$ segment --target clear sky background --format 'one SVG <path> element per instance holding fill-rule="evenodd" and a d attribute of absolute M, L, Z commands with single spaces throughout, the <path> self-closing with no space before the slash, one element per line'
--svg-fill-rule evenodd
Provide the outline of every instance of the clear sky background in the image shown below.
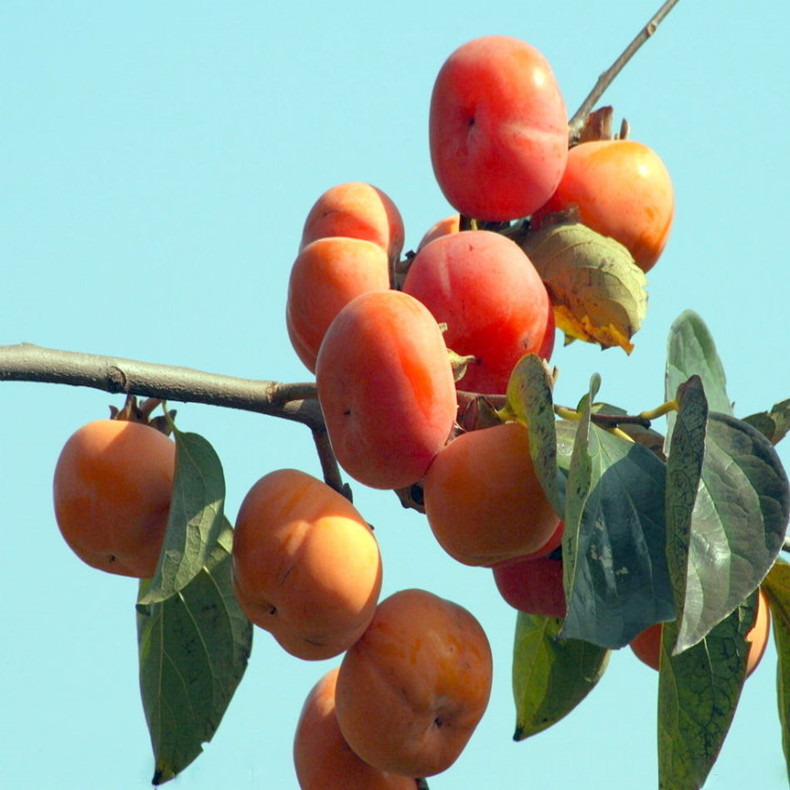
<path fill-rule="evenodd" d="M 451 212 L 431 175 L 426 118 L 433 80 L 444 59 L 461 43 L 483 34 L 510 33 L 538 46 L 552 64 L 571 112 L 659 4 L 658 0 L 545 0 L 480 3 L 265 2 L 67 3 L 4 0 L 0 9 L 0 261 L 0 343 L 20 342 L 181 365 L 251 378 L 301 381 L 309 376 L 288 344 L 284 319 L 285 288 L 306 213 L 319 194 L 336 183 L 363 179 L 385 189 L 403 212 L 409 250 L 431 224 Z M 701 313 L 718 344 L 738 416 L 764 409 L 789 396 L 786 226 L 790 164 L 785 138 L 790 123 L 789 4 L 784 0 L 723 3 L 682 1 L 604 97 L 631 122 L 633 138 L 651 145 L 665 161 L 676 185 L 677 219 L 665 255 L 649 276 L 650 310 L 632 356 L 579 343 L 556 351 L 558 402 L 575 403 L 595 371 L 603 375 L 602 398 L 635 412 L 661 403 L 666 336 L 673 319 L 686 307 Z M 0 383 L 0 499 L 5 519 L 0 578 L 0 774 L 3 786 L 19 788 L 145 788 L 154 768 L 138 690 L 134 581 L 97 572 L 76 560 L 57 532 L 51 504 L 51 477 L 60 447 L 74 430 L 123 400 L 100 392 L 47 385 Z M 496 665 L 491 706 L 463 755 L 451 769 L 430 781 L 435 790 L 656 787 L 656 675 L 625 649 L 615 654 L 601 683 L 573 714 L 544 733 L 516 745 L 509 668 L 515 615 L 498 597 L 489 570 L 460 567 L 438 549 L 422 516 L 402 509 L 394 494 L 354 487 L 355 502 L 376 528 L 385 563 L 384 596 L 404 587 L 424 587 L 470 608 L 489 633 Z M 248 788 L 296 789 L 290 745 L 302 701 L 315 680 L 339 660 L 310 663 L 291 658 L 264 631 L 256 631 L 249 668 L 214 740 L 173 785 L 188 790 Z M 205 406 L 175 404 L 181 429 L 201 433 L 213 443 L 224 463 L 231 520 L 249 486 L 268 471 L 289 465 L 320 474 L 308 431 L 297 424 Z M 774 645 L 747 684 L 734 724 L 705 790 L 787 787 L 775 697 Z M 787 465 L 790 447 L 779 446 Z"/>

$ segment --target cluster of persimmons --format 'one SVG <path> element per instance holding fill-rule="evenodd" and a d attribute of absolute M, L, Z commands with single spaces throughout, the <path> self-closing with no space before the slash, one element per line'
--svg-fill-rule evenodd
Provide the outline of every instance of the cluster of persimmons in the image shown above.
<path fill-rule="evenodd" d="M 402 259 L 405 234 L 400 212 L 384 191 L 356 181 L 328 189 L 309 210 L 288 285 L 286 317 L 288 333 L 297 355 L 313 374 L 334 457 L 352 479 L 376 489 L 417 490 L 432 532 L 447 553 L 464 565 L 490 567 L 503 598 L 522 612 L 564 618 L 562 523 L 543 491 L 532 465 L 526 425 L 506 418 L 483 427 L 460 424 L 458 391 L 503 396 L 514 364 L 527 353 L 551 358 L 556 330 L 551 295 L 525 251 L 503 231 L 515 220 L 538 225 L 571 208 L 588 227 L 621 243 L 645 273 L 655 264 L 666 242 L 673 216 L 672 186 L 663 164 L 649 147 L 625 139 L 591 140 L 569 146 L 566 107 L 549 65 L 536 49 L 512 37 L 491 36 L 465 43 L 448 58 L 438 74 L 430 105 L 430 150 L 437 183 L 457 213 L 431 227 L 414 252 Z M 381 601 L 382 560 L 373 530 L 349 500 L 322 481 L 295 469 L 280 469 L 260 478 L 243 500 L 234 529 L 233 564 L 235 595 L 250 621 L 271 632 L 286 651 L 305 660 L 344 657 L 310 692 L 299 720 L 293 753 L 302 788 L 415 788 L 415 778 L 441 773 L 457 759 L 484 713 L 491 689 L 492 655 L 483 628 L 469 611 L 422 589 L 401 590 Z M 145 422 L 113 419 L 90 423 L 69 438 L 56 467 L 54 487 L 57 522 L 70 547 L 87 563 L 111 572 L 146 578 L 154 574 L 167 522 L 174 463 L 174 442 Z M 641 634 L 631 646 L 643 661 L 658 666 L 660 624 Z M 767 640 L 767 608 L 761 600 L 749 668 L 757 663 Z"/>

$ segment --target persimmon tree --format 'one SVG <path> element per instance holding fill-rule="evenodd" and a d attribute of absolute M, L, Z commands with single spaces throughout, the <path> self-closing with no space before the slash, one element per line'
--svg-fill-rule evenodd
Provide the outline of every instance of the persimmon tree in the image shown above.
<path fill-rule="evenodd" d="M 756 414 L 736 415 L 713 338 L 700 315 L 685 309 L 670 327 L 663 383 L 650 407 L 635 415 L 598 398 L 602 379 L 595 373 L 576 404 L 555 403 L 551 348 L 543 341 L 548 320 L 567 340 L 630 352 L 647 313 L 646 269 L 653 267 L 668 233 L 670 218 L 645 257 L 614 238 L 617 230 L 589 218 L 580 189 L 556 194 L 565 159 L 555 173 L 542 174 L 540 198 L 527 216 L 511 217 L 498 205 L 490 218 L 459 211 L 457 222 L 432 249 L 449 248 L 448 234 L 497 234 L 533 264 L 552 306 L 529 352 L 510 362 L 502 391 L 457 389 L 452 443 L 459 452 L 477 432 L 509 424 L 529 475 L 536 478 L 544 505 L 540 539 L 508 560 L 551 542 L 552 579 L 561 579 L 562 618 L 528 610 L 514 614 L 513 690 L 517 741 L 539 733 L 571 713 L 597 685 L 612 651 L 626 647 L 648 629 L 662 622 L 658 690 L 659 783 L 662 788 L 700 788 L 719 754 L 746 679 L 750 640 L 760 592 L 767 597 L 779 659 L 778 701 L 786 755 L 790 756 L 790 567 L 780 559 L 790 512 L 790 484 L 774 447 L 790 428 L 790 401 L 779 401 Z M 312 433 L 325 484 L 350 500 L 353 487 L 344 476 L 379 488 L 396 489 L 392 504 L 430 513 L 438 500 L 453 533 L 452 475 L 445 475 L 435 501 L 426 472 L 437 448 L 391 479 L 355 456 L 360 446 L 353 434 L 341 453 L 336 425 L 351 411 L 339 397 L 349 386 L 332 378 L 343 367 L 380 391 L 400 386 L 385 369 L 380 380 L 366 364 L 387 355 L 377 349 L 353 358 L 348 349 L 371 318 L 355 323 L 342 335 L 327 311 L 318 334 L 303 333 L 289 313 L 289 330 L 297 353 L 320 380 L 291 383 L 241 379 L 184 368 L 20 344 L 0 347 L 0 380 L 68 384 L 127 396 L 123 415 L 147 418 L 162 404 L 158 425 L 175 438 L 176 460 L 168 522 L 155 574 L 141 580 L 136 604 L 142 700 L 154 750 L 154 785 L 171 780 L 193 761 L 215 733 L 245 671 L 253 643 L 253 626 L 237 599 L 232 562 L 234 528 L 224 511 L 225 485 L 221 461 L 205 437 L 183 430 L 168 406 L 175 402 L 203 403 L 300 423 Z M 595 144 L 610 150 L 629 135 L 626 123 L 612 135 L 612 108 L 594 109 L 608 85 L 675 4 L 667 1 L 599 82 L 567 125 L 569 148 Z M 374 261 L 376 285 L 361 291 L 401 292 L 396 299 L 377 299 L 371 315 L 381 315 L 383 302 L 413 300 L 408 274 L 420 251 L 394 256 L 388 237 L 382 250 L 365 236 L 335 246 Z M 425 365 L 416 343 L 409 351 L 404 385 L 432 378 L 440 362 Z M 485 354 L 468 350 L 446 358 L 459 382 Z M 326 254 L 320 236 L 304 238 L 299 260 Z M 288 301 L 303 304 L 301 289 L 310 288 L 309 274 L 303 273 Z M 327 331 L 340 338 L 330 351 L 318 351 Z M 442 178 L 453 182 L 455 162 L 441 161 Z M 445 365 L 443 350 L 435 330 L 430 351 Z M 477 547 L 460 561 L 487 565 Z M 402 452 L 397 441 L 386 445 L 385 460 Z M 386 339 L 406 333 L 405 323 L 385 331 Z M 442 146 L 447 139 L 436 126 L 430 136 Z M 496 442 L 474 453 L 498 455 Z M 456 500 L 479 495 L 467 485 Z M 362 402 L 370 405 L 372 396 L 361 384 Z M 444 375 L 443 386 L 445 415 L 449 377 Z M 360 742 L 372 736 L 357 724 Z M 391 433 L 404 427 L 399 413 Z M 458 326 L 442 326 L 448 339 Z M 448 431 L 439 423 L 440 445 Z M 585 179 L 575 173 L 573 188 Z"/>

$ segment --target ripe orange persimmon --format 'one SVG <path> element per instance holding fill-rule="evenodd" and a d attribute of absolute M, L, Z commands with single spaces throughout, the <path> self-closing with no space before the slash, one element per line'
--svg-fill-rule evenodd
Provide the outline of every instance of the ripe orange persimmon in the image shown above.
<path fill-rule="evenodd" d="M 449 356 L 440 328 L 426 307 L 405 292 L 392 290 L 366 293 L 355 298 L 339 312 L 327 331 L 319 351 L 316 367 L 317 390 L 332 447 L 340 466 L 357 481 L 374 488 L 403 488 L 419 481 L 452 432 L 457 410 L 456 393 Z"/>
<path fill-rule="evenodd" d="M 474 357 L 457 385 L 459 389 L 476 392 L 505 394 L 512 367 L 527 353 L 540 353 L 547 359 L 553 349 L 554 333 L 553 308 L 546 288 L 533 264 L 519 246 L 501 234 L 485 230 L 443 234 L 421 248 L 411 263 L 402 290 L 412 295 L 428 307 L 437 322 L 448 325 L 444 337 L 447 346 L 457 353 Z"/>
<path fill-rule="evenodd" d="M 639 142 L 628 140 L 602 140 L 582 143 L 570 149 L 564 174 L 553 196 L 538 213 L 537 217 L 576 206 L 582 223 L 601 234 L 614 238 L 629 250 L 639 267 L 646 272 L 656 263 L 667 242 L 674 215 L 674 192 L 670 176 L 663 162 L 651 148 Z"/>
<path fill-rule="evenodd" d="M 323 482 L 303 472 L 292 469 L 282 469 L 267 474 L 255 483 L 243 500 L 237 519 L 232 550 L 234 587 L 239 604 L 252 622 L 270 632 L 286 651 L 299 658 L 318 660 L 338 655 L 356 641 L 368 625 L 376 607 L 382 580 L 381 560 L 377 543 L 368 524 L 348 500 Z"/>
<path fill-rule="evenodd" d="M 440 69 L 432 93 L 429 116 L 429 139 L 432 164 L 437 181 L 449 203 L 461 213 L 481 220 L 503 221 L 527 216 L 543 205 L 553 193 L 563 173 L 568 152 L 567 118 L 564 100 L 548 62 L 533 46 L 510 36 L 493 35 L 476 39 L 461 46 L 451 54 Z"/>
<path fill-rule="evenodd" d="M 345 740 L 339 728 L 335 711 L 335 690 L 339 668 L 335 668 L 326 673 L 313 688 L 306 699 L 299 718 L 295 734 L 293 752 L 295 770 L 301 790 L 416 790 L 417 785 L 415 779 L 384 772 L 366 763 L 353 752 Z"/>
<path fill-rule="evenodd" d="M 438 221 L 427 230 L 418 244 L 417 251 L 418 252 L 431 241 L 441 236 L 459 232 L 460 228 L 460 214 L 454 214 Z"/>
<path fill-rule="evenodd" d="M 55 516 L 61 533 L 74 552 L 89 565 L 111 573 L 140 578 L 152 578 L 156 569 L 168 521 L 175 466 L 175 443 L 158 430 L 146 424 L 119 419 L 105 419 L 92 422 L 79 429 L 68 439 L 59 456 L 54 474 L 53 489 Z"/>
<path fill-rule="evenodd" d="M 386 290 L 390 288 L 389 267 L 386 252 L 377 244 L 361 239 L 345 237 L 326 237 L 315 240 L 301 249 L 292 266 L 289 282 L 286 306 L 286 324 L 290 340 L 300 359 L 311 372 L 315 372 L 317 354 L 326 331 L 339 310 L 359 294 L 374 290 Z"/>
<path fill-rule="evenodd" d="M 462 434 L 442 449 L 430 467 L 423 483 L 425 510 L 430 527 L 442 547 L 459 562 L 474 566 L 495 566 L 541 550 L 556 531 L 558 519 L 537 478 L 530 455 L 527 429 L 517 421 Z"/>
<path fill-rule="evenodd" d="M 746 675 L 747 679 L 760 663 L 766 648 L 770 631 L 770 610 L 765 593 L 760 589 L 754 625 L 747 635 L 746 639 L 750 646 L 747 660 Z M 640 633 L 630 642 L 630 646 L 635 655 L 644 663 L 655 670 L 659 669 L 660 661 L 662 630 L 662 623 L 656 623 Z"/>
<path fill-rule="evenodd" d="M 366 762 L 384 771 L 412 777 L 430 776 L 445 770 L 459 757 L 487 707 L 492 684 L 492 655 L 485 632 L 473 615 L 461 606 L 418 588 L 397 592 L 380 603 L 368 628 L 360 639 L 346 654 L 340 666 L 335 695 L 337 719 L 344 737 L 354 751 Z"/>
<path fill-rule="evenodd" d="M 402 218 L 394 202 L 382 190 L 363 182 L 349 182 L 332 187 L 321 195 L 309 212 L 305 222 L 300 245 L 300 249 L 318 238 L 340 236 L 367 240 L 376 244 L 387 253 L 389 261 L 393 263 L 398 260 L 403 247 L 405 235 Z"/>

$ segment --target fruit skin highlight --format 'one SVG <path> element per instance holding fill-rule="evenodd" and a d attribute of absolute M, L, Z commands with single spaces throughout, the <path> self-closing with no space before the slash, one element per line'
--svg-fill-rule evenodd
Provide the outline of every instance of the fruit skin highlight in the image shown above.
<path fill-rule="evenodd" d="M 234 589 L 241 608 L 252 622 L 271 633 L 284 649 L 292 655 L 307 660 L 319 660 L 339 655 L 361 636 L 373 616 L 381 588 L 382 570 L 379 548 L 368 524 L 348 500 L 323 482 L 299 470 L 283 469 L 266 474 L 250 490 L 243 500 L 236 522 L 232 552 Z"/>
<path fill-rule="evenodd" d="M 346 654 L 341 665 L 336 688 L 336 710 L 341 732 L 353 750 L 366 762 L 382 770 L 407 776 L 432 776 L 449 768 L 462 752 L 487 707 L 492 683 L 492 658 L 487 636 L 474 616 L 461 606 L 423 590 L 411 589 L 397 592 L 380 603 L 366 633 Z"/>
<path fill-rule="evenodd" d="M 147 424 L 119 419 L 95 420 L 80 428 L 66 442 L 58 458 L 53 478 L 53 494 L 56 522 L 69 547 L 88 565 L 110 573 L 138 578 L 151 578 L 155 573 L 168 521 L 175 467 L 176 444 L 161 432 Z"/>
<path fill-rule="evenodd" d="M 754 625 L 745 638 L 750 645 L 747 659 L 746 674 L 747 679 L 760 663 L 765 652 L 770 632 L 770 610 L 766 595 L 760 588 Z M 662 630 L 662 623 L 655 623 L 636 636 L 630 643 L 630 647 L 639 660 L 656 671 L 659 671 L 660 661 Z"/>
<path fill-rule="evenodd" d="M 577 207 L 581 222 L 602 235 L 612 237 L 628 249 L 638 266 L 646 273 L 654 266 L 667 243 L 674 216 L 674 192 L 670 175 L 658 155 L 646 145 L 632 140 L 604 140 L 581 143 L 570 150 L 566 169 L 555 193 L 535 217 L 541 218 L 546 214 Z"/>
<path fill-rule="evenodd" d="M 530 456 L 528 431 L 521 423 L 511 422 L 462 434 L 441 450 L 429 469 L 423 484 L 425 511 L 430 527 L 441 546 L 455 559 L 467 565 L 492 567 L 540 550 L 556 532 L 558 519 L 539 482 Z"/>
<path fill-rule="evenodd" d="M 361 760 L 351 749 L 343 737 L 338 724 L 335 709 L 335 690 L 339 666 L 325 674 L 315 685 L 305 700 L 297 725 L 293 748 L 294 766 L 301 790 L 416 790 L 417 786 L 415 779 L 380 771 Z"/>
<path fill-rule="evenodd" d="M 429 114 L 429 145 L 434 174 L 441 189 L 450 204 L 462 214 L 485 221 L 505 221 L 528 216 L 543 205 L 553 194 L 564 171 L 568 153 L 568 133 L 565 103 L 549 64 L 539 51 L 525 42 L 509 36 L 487 36 L 467 42 L 452 53 L 441 67 L 433 88 Z"/>
<path fill-rule="evenodd" d="M 422 478 L 431 462 L 450 436 L 457 412 L 456 393 L 449 356 L 440 328 L 427 308 L 407 293 L 394 291 L 370 292 L 358 296 L 340 311 L 330 326 L 319 351 L 316 367 L 316 385 L 331 444 L 339 465 L 354 479 L 373 488 L 396 489 L 412 485 Z"/>
<path fill-rule="evenodd" d="M 517 244 L 498 233 L 484 230 L 458 232 L 441 235 L 424 246 L 413 259 L 402 289 L 425 304 L 438 322 L 448 325 L 444 337 L 446 345 L 456 353 L 475 357 L 458 383 L 458 389 L 482 393 L 505 394 L 511 370 L 521 357 L 529 353 L 537 353 L 548 360 L 553 349 L 554 337 L 553 308 L 547 291 L 537 271 L 527 256 Z"/>

